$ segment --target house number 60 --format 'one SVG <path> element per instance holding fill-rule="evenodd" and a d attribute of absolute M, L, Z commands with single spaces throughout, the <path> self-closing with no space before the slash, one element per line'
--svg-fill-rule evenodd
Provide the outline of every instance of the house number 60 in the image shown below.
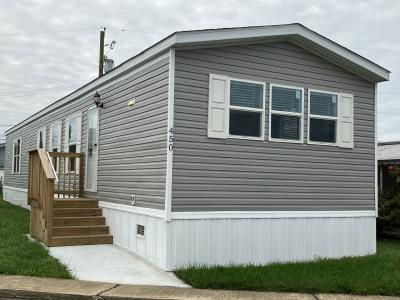
<path fill-rule="evenodd" d="M 168 138 L 168 149 L 169 151 L 173 151 L 174 143 L 174 129 L 172 128 L 170 128 L 168 132 L 169 137 Z"/>

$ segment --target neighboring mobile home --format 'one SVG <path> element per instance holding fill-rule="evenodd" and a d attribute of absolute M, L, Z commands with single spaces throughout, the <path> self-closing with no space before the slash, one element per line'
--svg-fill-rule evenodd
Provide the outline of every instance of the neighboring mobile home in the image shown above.
<path fill-rule="evenodd" d="M 378 181 L 379 191 L 388 196 L 392 195 L 396 192 L 399 187 L 399 183 L 397 182 L 397 178 L 396 173 L 398 168 L 400 168 L 400 141 L 394 141 L 390 142 L 386 142 L 378 143 L 377 155 L 378 165 Z"/>
<path fill-rule="evenodd" d="M 4 170 L 5 154 L 5 143 L 0 143 L 0 179 L 1 183 L 3 182 L 4 178 Z"/>
<path fill-rule="evenodd" d="M 71 174 L 76 175 L 77 164 L 65 162 L 69 169 L 54 175 L 63 163 L 51 154 L 53 165 L 47 169 L 45 151 L 32 151 L 31 177 L 28 177 L 28 151 L 43 148 L 50 152 L 84 153 L 86 174 L 82 188 L 85 197 L 98 200 L 116 245 L 126 248 L 167 270 L 195 264 L 260 264 L 283 261 L 308 260 L 317 257 L 337 257 L 372 254 L 376 252 L 375 223 L 377 202 L 375 153 L 377 83 L 389 80 L 389 71 L 299 24 L 176 32 L 104 75 L 49 106 L 7 131 L 5 200 L 26 205 L 29 178 L 34 178 L 32 169 L 38 162 L 57 188 L 57 181 Z M 61 200 L 55 199 L 54 220 L 54 232 L 67 232 L 72 211 L 62 211 Z M 96 100 L 103 108 L 92 106 L 96 90 L 99 96 Z M 33 208 L 38 209 L 37 198 L 31 196 Z"/>

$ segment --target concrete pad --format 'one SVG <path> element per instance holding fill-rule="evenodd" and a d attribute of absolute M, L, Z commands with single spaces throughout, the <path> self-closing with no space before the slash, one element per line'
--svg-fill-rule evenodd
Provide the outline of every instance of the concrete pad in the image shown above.
<path fill-rule="evenodd" d="M 0 276 L 0 299 L 9 298 L 41 299 L 54 299 L 55 297 L 58 299 L 93 299 L 93 295 L 98 295 L 105 291 L 109 290 L 116 286 L 116 284 L 108 283 L 99 283 L 83 281 L 57 279 L 53 279 L 21 276 Z"/>
<path fill-rule="evenodd" d="M 189 287 L 179 280 L 173 273 L 164 271 L 154 266 L 135 255 L 114 245 L 88 245 L 83 246 L 50 247 L 49 250 L 51 255 L 57 258 L 68 267 L 73 275 L 80 280 L 107 282 L 122 284 L 149 285 L 184 287 Z"/>
<path fill-rule="evenodd" d="M 379 296 L 363 296 L 353 295 L 333 294 L 317 294 L 316 297 L 320 300 L 389 300 L 400 299 L 400 297 Z"/>
<path fill-rule="evenodd" d="M 312 295 L 304 294 L 278 293 L 251 292 L 247 291 L 200 290 L 200 289 L 183 288 L 144 286 L 136 286 L 120 285 L 113 289 L 101 294 L 101 297 L 106 300 L 121 299 L 172 299 L 181 300 L 185 299 L 192 300 L 197 299 L 195 300 L 203 299 L 201 300 L 212 299 L 231 299 L 278 300 L 316 300 Z"/>

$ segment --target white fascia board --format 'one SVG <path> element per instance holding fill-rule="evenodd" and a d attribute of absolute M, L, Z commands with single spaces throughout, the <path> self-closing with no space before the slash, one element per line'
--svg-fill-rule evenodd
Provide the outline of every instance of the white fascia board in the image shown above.
<path fill-rule="evenodd" d="M 317 33 L 299 24 L 288 24 L 286 25 L 282 25 L 259 27 L 236 28 L 230 29 L 208 30 L 199 31 L 179 32 L 177 33 L 175 45 L 176 47 L 197 43 L 210 43 L 215 42 L 247 40 L 264 38 L 283 37 L 289 38 L 291 37 L 299 36 L 317 45 L 325 50 L 343 58 L 356 65 L 374 74 L 382 79 L 382 81 L 390 79 L 390 72 L 387 70 L 344 47 Z"/>
<path fill-rule="evenodd" d="M 219 211 L 197 212 L 173 212 L 170 217 L 174 220 L 178 220 L 180 219 L 184 220 L 195 219 L 246 219 L 291 218 L 338 218 L 361 217 L 375 217 L 376 215 L 374 210 L 370 210 L 366 211 Z"/>

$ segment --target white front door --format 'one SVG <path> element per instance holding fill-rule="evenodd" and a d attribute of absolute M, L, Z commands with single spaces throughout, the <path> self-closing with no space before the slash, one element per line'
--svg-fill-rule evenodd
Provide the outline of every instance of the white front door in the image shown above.
<path fill-rule="evenodd" d="M 88 110 L 87 131 L 87 140 L 86 163 L 86 177 L 85 190 L 95 192 L 97 191 L 97 177 L 98 155 L 98 110 L 96 106 Z"/>

